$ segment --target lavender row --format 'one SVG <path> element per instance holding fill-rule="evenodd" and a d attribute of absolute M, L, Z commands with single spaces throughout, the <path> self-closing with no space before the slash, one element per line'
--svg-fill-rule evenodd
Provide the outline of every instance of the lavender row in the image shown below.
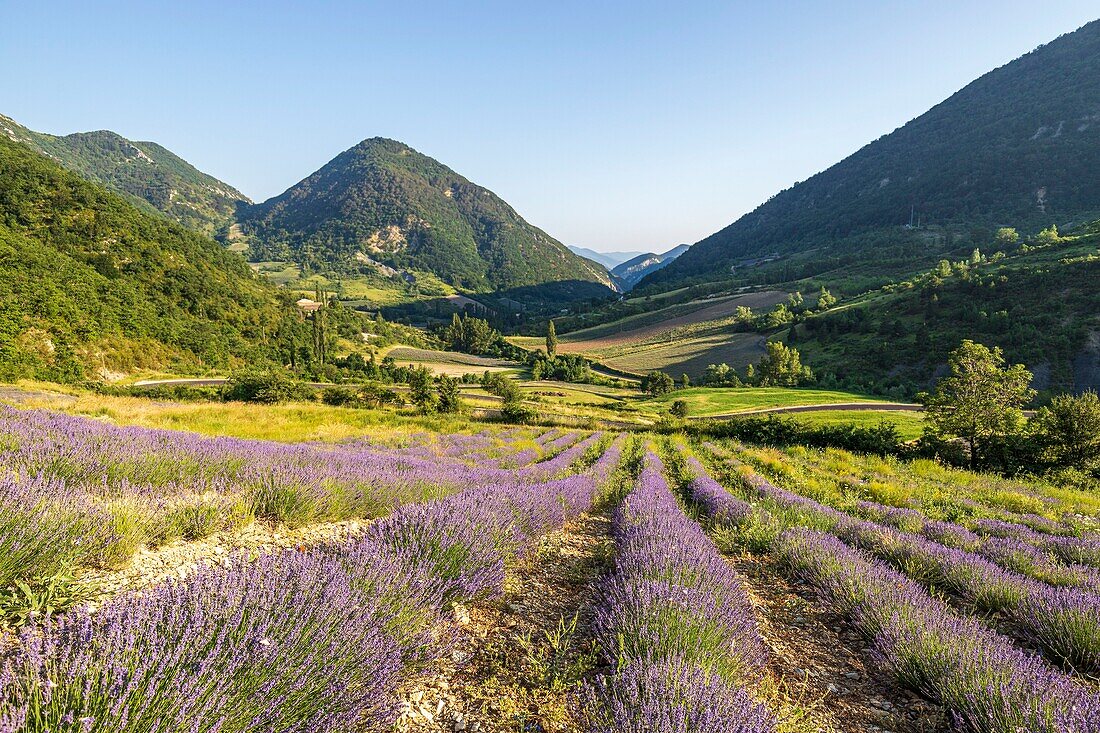
<path fill-rule="evenodd" d="M 1100 700 L 1070 679 L 974 620 L 957 617 L 943 601 L 933 597 L 899 572 L 874 561 L 825 532 L 799 527 L 781 533 L 770 548 L 795 573 L 812 584 L 823 599 L 850 621 L 871 644 L 876 661 L 905 684 L 950 707 L 962 729 L 983 733 L 1094 733 L 1100 730 Z M 735 525 L 746 523 L 754 512 L 764 512 L 731 495 L 708 475 L 698 462 L 691 461 L 696 477 L 689 486 L 695 500 L 712 516 Z M 819 510 L 818 520 L 842 522 L 847 516 L 811 501 L 782 491 L 756 476 L 752 483 L 777 504 L 812 512 Z"/>
<path fill-rule="evenodd" d="M 189 433 L 133 427 L 120 427 L 93 420 L 42 411 L 23 411 L 0 406 L 0 457 L 9 469 L 23 475 L 41 474 L 96 486 L 114 487 L 123 484 L 140 488 L 150 495 L 169 495 L 183 485 L 193 491 L 222 489 L 226 483 L 253 483 L 267 476 L 280 483 L 302 482 L 316 486 L 366 487 L 373 482 L 388 484 L 427 482 L 461 487 L 509 479 L 512 473 L 437 454 L 424 455 L 404 454 L 399 450 L 365 444 L 287 444 L 220 437 L 212 438 Z M 445 436 L 445 440 L 465 444 L 467 436 Z"/>
<path fill-rule="evenodd" d="M 586 509 L 620 460 L 621 440 L 613 444 L 586 473 L 541 484 L 517 484 L 480 487 L 427 504 L 407 506 L 375 524 L 358 540 L 305 552 L 279 552 L 251 562 L 237 556 L 227 568 L 206 567 L 182 582 L 165 584 L 143 594 L 123 596 L 91 615 L 80 611 L 23 630 L 18 647 L 0 662 L 0 733 L 89 733 L 103 731 L 279 732 L 388 730 L 396 716 L 395 688 L 408 671 L 444 653 L 450 640 L 444 618 L 452 603 L 501 594 L 506 560 L 523 553 L 537 536 Z"/>
<path fill-rule="evenodd" d="M 779 506 L 803 511 L 817 526 L 871 553 L 926 584 L 946 589 L 984 609 L 1007 612 L 1012 617 L 1014 631 L 1022 640 L 1039 645 L 1055 659 L 1086 675 L 1100 673 L 1100 596 L 1084 589 L 1055 587 L 1003 568 L 981 556 L 941 544 L 932 540 L 868 521 L 862 521 L 812 500 L 778 488 L 758 475 L 753 475 L 748 480 L 758 494 Z"/>
<path fill-rule="evenodd" d="M 598 585 L 594 637 L 616 667 L 616 674 L 602 677 L 584 690 L 589 716 L 588 730 L 594 733 L 656 732 L 661 733 L 706 733 L 724 731 L 755 733 L 775 731 L 776 720 L 765 707 L 753 701 L 743 685 L 760 675 L 767 653 L 757 630 L 752 608 L 740 582 L 698 525 L 684 515 L 664 478 L 662 464 L 656 456 L 648 453 L 635 487 L 614 514 L 612 523 L 617 553 L 613 569 Z"/>
<path fill-rule="evenodd" d="M 554 459 L 518 471 L 473 465 L 466 461 L 440 456 L 426 459 L 362 446 L 287 445 L 267 442 L 204 438 L 191 434 L 109 426 L 95 421 L 42 412 L 0 408 L 0 588 L 17 580 L 51 575 L 68 566 L 113 566 L 124 563 L 142 544 L 156 544 L 180 537 L 193 540 L 261 517 L 294 526 L 312 522 L 381 516 L 404 503 L 438 497 L 465 487 L 546 480 L 564 470 L 578 457 L 567 449 Z M 485 445 L 462 436 L 455 444 Z"/>
<path fill-rule="evenodd" d="M 808 529 L 791 529 L 780 535 L 774 547 L 779 557 L 791 570 L 812 584 L 825 601 L 844 614 L 870 643 L 877 662 L 904 683 L 949 707 L 962 729 L 984 733 L 1094 733 L 1100 730 L 1100 698 L 973 619 L 954 616 L 944 602 L 927 594 L 897 571 L 867 560 L 862 554 L 828 534 Z"/>
<path fill-rule="evenodd" d="M 852 503 L 857 509 L 860 504 L 892 512 L 893 516 L 903 522 L 935 521 L 932 516 L 947 518 L 972 528 L 982 535 L 990 534 L 985 527 L 995 528 L 992 533 L 1007 532 L 1057 555 L 1066 562 L 1090 565 L 1100 568 L 1100 535 L 1083 527 L 1082 516 L 1065 514 L 1062 522 L 1023 509 L 1035 503 L 1051 511 L 1066 511 L 1066 504 L 1051 497 L 1038 494 L 1025 484 L 1011 484 L 1008 493 L 1025 497 L 1017 511 L 1008 510 L 1002 504 L 990 505 L 959 494 L 959 487 L 940 480 L 933 482 L 941 488 L 950 487 L 952 496 L 947 501 L 938 496 L 915 498 L 906 496 L 904 501 L 911 506 L 894 507 L 870 502 L 852 502 L 849 496 L 850 484 L 846 481 L 838 481 L 845 495 L 843 502 L 845 510 Z M 798 454 L 803 460 L 800 466 L 812 475 L 835 481 L 836 474 L 823 468 L 815 457 L 821 453 L 805 450 Z M 953 479 L 1006 481 L 944 468 L 950 472 Z M 729 452 L 712 443 L 707 443 L 709 449 L 728 458 L 732 457 Z M 890 473 L 884 480 L 904 480 L 905 473 Z M 853 492 L 858 495 L 864 492 L 860 489 Z"/>
<path fill-rule="evenodd" d="M 982 535 L 1021 541 L 1053 554 L 1068 564 L 1079 564 L 1100 570 L 1100 536 L 1093 534 L 1078 536 L 1055 535 L 1037 531 L 1030 527 L 1013 523 L 983 518 L 975 523 L 975 530 Z"/>
<path fill-rule="evenodd" d="M 1025 526 L 994 519 L 979 519 L 974 522 L 976 532 L 957 524 L 928 519 L 923 513 L 909 508 L 895 507 L 865 501 L 856 503 L 855 509 L 860 515 L 909 533 L 917 534 L 950 547 L 977 553 L 1002 567 L 1053 585 L 1086 588 L 1095 591 L 1100 588 L 1100 569 L 1093 564 L 1100 559 L 1100 541 L 1093 537 L 1053 536 L 1037 532 Z M 1090 564 L 1078 564 L 1074 559 L 1086 559 Z"/>

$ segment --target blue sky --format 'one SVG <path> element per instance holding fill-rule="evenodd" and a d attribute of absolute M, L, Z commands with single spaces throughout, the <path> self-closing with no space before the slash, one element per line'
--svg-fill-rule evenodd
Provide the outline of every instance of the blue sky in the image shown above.
<path fill-rule="evenodd" d="M 386 2 L 79 2 L 0 0 L 0 111 L 34 129 L 56 133 L 108 128 L 135 139 L 156 141 L 258 200 L 277 194 L 363 138 L 379 135 L 400 139 L 501 195 L 529 220 L 565 242 L 599 249 L 658 250 L 707 236 L 797 180 L 803 180 L 926 110 L 985 72 L 1100 15 L 1095 0 L 909 0 L 759 0 L 755 2 Z"/>

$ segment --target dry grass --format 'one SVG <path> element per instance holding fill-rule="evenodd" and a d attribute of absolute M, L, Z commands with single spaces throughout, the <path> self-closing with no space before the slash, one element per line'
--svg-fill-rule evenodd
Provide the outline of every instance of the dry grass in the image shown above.
<path fill-rule="evenodd" d="M 205 435 L 292 442 L 313 441 L 336 441 L 367 436 L 374 440 L 401 442 L 410 431 L 433 430 L 460 432 L 472 428 L 471 424 L 460 419 L 406 416 L 383 410 L 364 410 L 336 407 L 315 403 L 294 403 L 279 405 L 209 402 L 162 402 L 136 397 L 117 397 L 70 390 L 71 400 L 60 402 L 43 397 L 31 397 L 20 400 L 21 407 L 54 409 L 72 414 L 106 420 L 116 424 L 195 432 Z"/>

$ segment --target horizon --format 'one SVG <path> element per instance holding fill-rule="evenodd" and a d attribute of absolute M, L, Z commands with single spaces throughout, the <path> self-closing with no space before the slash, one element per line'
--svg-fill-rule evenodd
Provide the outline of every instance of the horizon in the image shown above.
<path fill-rule="evenodd" d="M 1096 18 L 1085 2 L 1066 2 L 1037 14 L 1030 3 L 981 1 L 962 7 L 938 1 L 916 10 L 899 3 L 857 2 L 838 10 L 821 1 L 793 3 L 801 12 L 699 3 L 672 11 L 651 6 L 632 12 L 570 4 L 512 14 L 504 4 L 484 3 L 463 13 L 439 6 L 400 12 L 348 3 L 328 3 L 328 13 L 311 13 L 285 4 L 262 14 L 200 2 L 184 8 L 153 8 L 121 1 L 107 10 L 65 3 L 15 8 L 0 34 L 0 63 L 24 72 L 0 78 L 0 113 L 31 129 L 57 135 L 107 128 L 134 140 L 156 142 L 258 202 L 280 193 L 359 141 L 376 135 L 395 138 L 498 194 L 530 222 L 566 244 L 604 252 L 661 252 L 719 231 L 776 193 L 830 166 L 931 108 L 982 75 Z M 47 20 L 60 14 L 72 21 L 60 28 Z"/>

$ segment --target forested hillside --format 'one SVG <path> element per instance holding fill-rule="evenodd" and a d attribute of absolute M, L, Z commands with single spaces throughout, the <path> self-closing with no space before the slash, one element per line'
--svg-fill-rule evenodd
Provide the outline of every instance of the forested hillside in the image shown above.
<path fill-rule="evenodd" d="M 531 296 L 530 287 L 556 283 L 555 290 L 581 299 L 610 293 L 607 272 L 579 257 L 546 233 L 524 221 L 505 201 L 432 159 L 395 140 L 371 138 L 340 154 L 326 165 L 279 196 L 244 210 L 241 217 L 252 260 L 291 260 L 311 271 L 357 272 L 377 270 L 379 264 L 392 268 L 407 268 L 433 273 L 455 287 L 476 291 L 515 291 Z"/>
<path fill-rule="evenodd" d="M 146 214 L 119 196 L 90 183 L 28 147 L 0 135 L 0 301 L 0 379 L 34 377 L 70 381 L 108 370 L 179 366 L 198 369 L 228 365 L 234 358 L 265 358 L 276 355 L 273 336 L 288 312 L 273 288 L 256 279 L 245 262 L 213 241 L 157 215 Z"/>
<path fill-rule="evenodd" d="M 0 136 L 26 144 L 88 180 L 102 185 L 126 197 L 143 209 L 161 212 L 187 227 L 211 235 L 231 224 L 238 206 L 249 202 L 246 196 L 234 188 L 199 170 L 178 156 L 156 143 L 131 141 L 111 131 L 98 131 L 56 136 L 30 130 L 0 114 Z"/>
<path fill-rule="evenodd" d="M 642 282 L 642 287 L 669 288 L 686 281 L 711 281 L 729 278 L 734 267 L 739 275 L 773 257 L 804 277 L 847 264 L 877 260 L 882 250 L 906 249 L 905 255 L 881 266 L 892 275 L 902 275 L 917 262 L 966 242 L 982 245 L 991 229 L 1009 225 L 1028 235 L 1055 223 L 1065 230 L 1100 215 L 1100 73 L 1100 24 L 1098 20 L 982 77 L 921 116 L 823 172 L 784 191 L 724 229 L 694 245 L 688 253 Z"/>
<path fill-rule="evenodd" d="M 785 332 L 783 337 L 800 349 L 819 374 L 846 386 L 882 394 L 910 397 L 917 391 L 928 387 L 952 351 L 964 338 L 1003 348 L 1009 361 L 1024 363 L 1036 376 L 1037 389 L 1078 392 L 1100 388 L 1100 222 L 1096 222 L 1064 237 L 1049 231 L 1032 243 L 984 253 L 977 251 L 958 261 L 943 260 L 929 271 L 863 296 L 846 306 L 816 314 Z"/>

